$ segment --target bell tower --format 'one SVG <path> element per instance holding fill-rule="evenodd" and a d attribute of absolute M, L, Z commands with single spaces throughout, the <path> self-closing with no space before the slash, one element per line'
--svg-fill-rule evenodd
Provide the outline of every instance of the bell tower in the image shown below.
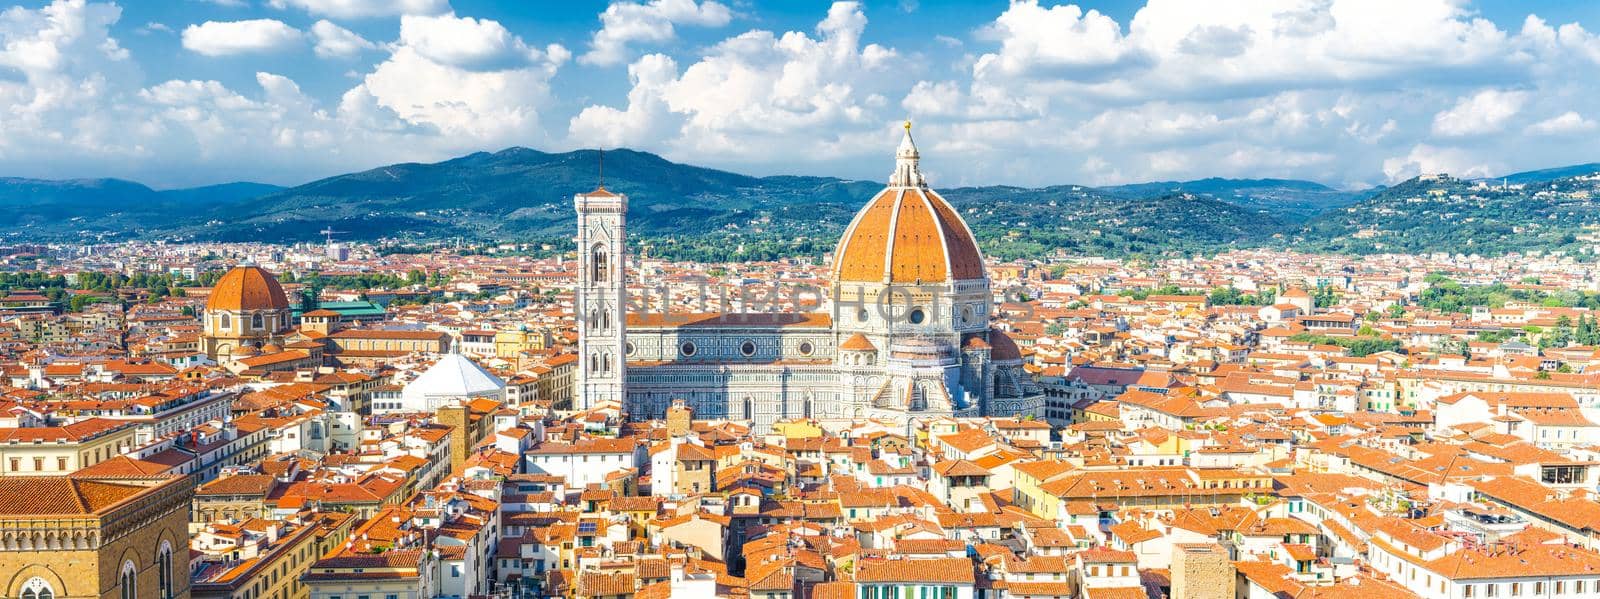
<path fill-rule="evenodd" d="M 605 190 L 603 184 L 595 190 L 574 196 L 578 228 L 576 240 L 579 270 L 575 296 L 575 315 L 578 324 L 579 346 L 579 368 L 573 407 L 582 410 L 611 400 L 621 406 L 626 404 L 626 271 L 625 217 L 628 197 Z"/>

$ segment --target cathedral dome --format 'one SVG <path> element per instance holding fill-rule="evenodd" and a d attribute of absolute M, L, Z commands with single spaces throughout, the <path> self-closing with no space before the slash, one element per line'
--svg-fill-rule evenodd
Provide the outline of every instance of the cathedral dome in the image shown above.
<path fill-rule="evenodd" d="M 888 186 L 857 213 L 834 252 L 834 278 L 841 282 L 928 284 L 985 278 L 982 258 L 971 232 L 954 208 L 928 187 L 918 167 L 920 156 L 912 140 L 908 122 L 905 135 L 897 151 L 897 165 Z"/>
<path fill-rule="evenodd" d="M 289 302 L 282 287 L 273 275 L 260 267 L 252 266 L 240 266 L 234 268 L 224 275 L 214 286 L 206 304 L 206 311 L 229 311 L 284 310 L 289 309 Z"/>

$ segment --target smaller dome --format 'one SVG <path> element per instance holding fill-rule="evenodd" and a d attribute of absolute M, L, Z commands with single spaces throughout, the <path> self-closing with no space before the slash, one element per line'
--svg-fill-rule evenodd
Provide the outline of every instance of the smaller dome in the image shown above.
<path fill-rule="evenodd" d="M 257 266 L 240 266 L 232 269 L 219 280 L 213 288 L 206 304 L 206 311 L 232 311 L 287 310 L 290 306 L 283 288 L 271 273 Z"/>
<path fill-rule="evenodd" d="M 283 351 L 282 347 L 276 344 L 269 343 L 264 345 L 260 349 L 261 353 L 266 354 L 270 354 L 279 353 Z"/>
<path fill-rule="evenodd" d="M 991 354 L 991 359 L 995 361 L 1020 361 L 1022 357 L 1021 351 L 1015 342 L 1005 333 L 992 330 L 989 335 L 989 343 L 992 347 Z"/>
<path fill-rule="evenodd" d="M 877 347 L 866 337 L 861 333 L 857 332 L 850 337 L 838 348 L 843 351 L 877 351 Z"/>
<path fill-rule="evenodd" d="M 474 362 L 459 354 L 451 353 L 444 356 L 402 389 L 402 399 L 415 405 L 426 405 L 431 409 L 446 400 L 468 400 L 479 397 L 502 400 L 506 385 L 502 380 Z"/>

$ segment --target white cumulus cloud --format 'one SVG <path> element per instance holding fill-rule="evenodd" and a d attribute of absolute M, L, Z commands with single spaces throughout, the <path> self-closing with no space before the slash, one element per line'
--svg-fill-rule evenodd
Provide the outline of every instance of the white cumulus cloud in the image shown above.
<path fill-rule="evenodd" d="M 1416 144 L 1406 155 L 1387 159 L 1383 163 L 1383 170 L 1389 182 L 1397 182 L 1423 174 L 1447 174 L 1458 177 L 1469 178 L 1487 177 L 1493 174 L 1493 169 L 1473 154 L 1460 148 L 1438 147 L 1426 144 Z"/>
<path fill-rule="evenodd" d="M 710 48 L 704 56 L 667 80 L 663 62 L 639 63 L 630 72 L 635 81 L 628 109 L 587 108 L 569 127 L 569 140 L 578 145 L 589 139 L 616 139 L 631 116 L 650 113 L 673 121 L 673 135 L 648 146 L 658 150 L 677 150 L 677 155 L 724 160 L 744 160 L 782 154 L 789 160 L 816 160 L 872 151 L 873 145 L 862 141 L 886 138 L 886 98 L 879 92 L 910 83 L 889 66 L 899 59 L 895 50 L 861 41 L 868 21 L 857 2 L 835 2 L 816 27 L 816 37 L 796 30 L 780 34 L 755 29 L 727 39 Z"/>
<path fill-rule="evenodd" d="M 1433 133 L 1440 136 L 1453 137 L 1489 134 L 1501 131 L 1505 123 L 1519 112 L 1529 96 L 1526 92 L 1487 89 L 1468 97 L 1463 97 L 1452 107 L 1436 114 L 1433 120 Z"/>
<path fill-rule="evenodd" d="M 355 33 L 324 19 L 318 21 L 312 26 L 311 31 L 316 40 L 314 51 L 317 56 L 327 58 L 346 58 L 358 55 L 361 51 L 376 48 L 375 44 Z"/>
<path fill-rule="evenodd" d="M 660 54 L 649 54 L 629 66 L 629 76 L 632 83 L 627 107 L 621 110 L 607 106 L 590 106 L 583 109 L 569 124 L 569 138 L 578 145 L 589 147 L 647 146 L 674 133 L 677 118 L 671 113 L 664 96 L 668 87 L 678 76 L 677 65 L 670 57 Z"/>
<path fill-rule="evenodd" d="M 543 57 L 542 51 L 531 48 L 497 21 L 452 15 L 430 16 L 408 16 L 402 17 L 399 46 L 435 63 L 464 69 L 493 70 L 524 66 Z"/>
<path fill-rule="evenodd" d="M 303 43 L 304 35 L 298 30 L 280 21 L 272 19 L 253 19 L 237 21 L 210 21 L 186 27 L 181 36 L 183 48 L 207 56 L 219 56 L 248 53 L 267 53 L 285 50 Z"/>
<path fill-rule="evenodd" d="M 1560 136 L 1592 133 L 1600 128 L 1596 121 L 1586 118 L 1574 111 L 1568 111 L 1556 116 L 1540 121 L 1529 126 L 1527 132 L 1534 135 L 1547 136 Z"/>
<path fill-rule="evenodd" d="M 498 47 L 518 58 L 488 70 L 472 70 L 433 59 L 440 57 L 471 63 L 484 52 L 447 52 L 437 44 L 425 46 L 431 56 L 408 44 L 414 37 L 381 46 L 388 56 L 360 78 L 360 83 L 330 100 L 311 97 L 291 78 L 271 72 L 256 73 L 254 85 L 233 85 L 200 77 L 145 82 L 140 67 L 110 33 L 122 13 L 114 4 L 58 0 L 39 9 L 13 8 L 0 11 L 0 70 L 15 73 L 0 82 L 0 159 L 12 174 L 41 177 L 121 176 L 164 186 L 251 180 L 289 183 L 401 161 L 439 160 L 467 152 L 513 144 L 547 145 L 538 116 L 550 104 L 549 79 L 571 55 L 557 44 L 535 49 L 515 36 L 501 37 L 498 23 L 480 21 L 458 31 L 461 36 L 488 36 L 486 43 L 457 38 L 458 47 Z M 205 40 L 207 50 L 230 52 L 271 47 L 241 33 L 230 47 L 190 34 L 191 42 Z M 339 38 L 330 28 L 313 25 L 311 34 L 323 42 Z M 361 42 L 344 38 L 345 46 L 365 47 Z M 214 27 L 198 27 L 196 31 L 214 33 Z"/>
<path fill-rule="evenodd" d="M 1075 4 L 1058 5 L 1048 8 L 1041 7 L 1036 0 L 1025 0 L 1013 4 L 983 31 L 984 36 L 997 40 L 1002 44 L 999 52 L 983 55 L 974 66 L 977 72 L 1001 76 L 1042 75 L 1057 73 L 1072 73 L 1081 74 L 1104 70 L 1131 62 L 1139 57 L 1139 49 L 1126 41 L 1118 22 L 1095 10 L 1084 11 Z"/>
<path fill-rule="evenodd" d="M 324 60 L 281 72 L 276 64 L 244 81 L 183 72 L 147 81 L 144 68 L 168 57 L 128 51 L 112 33 L 123 11 L 109 0 L 43 0 L 0 10 L 0 164 L 20 176 L 122 176 L 162 185 L 252 179 L 286 183 L 398 161 L 425 161 L 516 144 L 541 148 L 627 146 L 660 152 L 675 160 L 757 173 L 796 172 L 879 179 L 886 171 L 902 117 L 915 118 L 926 168 L 936 185 L 1110 183 L 1216 176 L 1304 178 L 1353 187 L 1439 171 L 1470 177 L 1581 162 L 1600 152 L 1600 119 L 1592 109 L 1600 84 L 1585 75 L 1600 67 L 1600 38 L 1578 23 L 1551 23 L 1535 15 L 1496 24 L 1466 0 L 1210 2 L 1151 0 L 1121 21 L 1062 0 L 1021 0 L 997 8 L 962 11 L 973 19 L 908 37 L 897 32 L 907 17 L 893 4 L 834 3 L 796 24 L 764 3 L 688 0 L 611 0 L 574 65 L 571 51 L 483 14 L 457 14 L 446 0 L 268 0 L 293 27 L 271 19 L 197 24 L 184 35 L 185 47 L 212 55 L 312 49 Z M 684 45 L 686 28 L 727 27 L 736 18 L 762 24 Z M 393 37 L 361 36 L 383 28 L 347 27 L 362 17 L 399 25 Z M 879 42 L 893 33 L 897 49 Z"/>
<path fill-rule="evenodd" d="M 719 27 L 727 24 L 733 15 L 726 6 L 712 0 L 651 0 L 647 2 L 613 2 L 600 16 L 602 28 L 593 34 L 589 51 L 579 57 L 579 61 L 585 64 L 612 65 L 623 63 L 629 59 L 629 45 L 640 42 L 664 42 L 674 38 L 676 25 Z"/>
<path fill-rule="evenodd" d="M 400 39 L 395 45 L 391 56 L 364 78 L 361 88 L 379 105 L 413 125 L 435 128 L 443 134 L 495 143 L 531 143 L 539 137 L 539 111 L 550 100 L 549 80 L 571 54 L 561 45 L 551 44 L 542 49 L 533 48 L 493 20 L 447 15 L 435 17 L 407 16 L 402 19 Z"/>

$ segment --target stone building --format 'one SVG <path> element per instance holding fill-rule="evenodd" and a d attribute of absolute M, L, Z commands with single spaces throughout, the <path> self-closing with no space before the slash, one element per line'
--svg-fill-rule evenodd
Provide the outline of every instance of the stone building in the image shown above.
<path fill-rule="evenodd" d="M 95 478 L 29 476 L 0 478 L 0 596 L 61 599 L 187 599 L 190 595 L 189 561 L 187 521 L 193 486 L 190 477 L 174 475 Z"/>
<path fill-rule="evenodd" d="M 1175 544 L 1172 549 L 1171 572 L 1171 592 L 1169 596 L 1173 599 L 1208 599 L 1235 596 L 1236 572 L 1226 549 L 1216 544 Z"/>
<path fill-rule="evenodd" d="M 261 518 L 269 515 L 268 496 L 282 483 L 273 476 L 266 474 L 235 474 L 218 478 L 202 485 L 194 493 L 192 516 L 195 523 L 209 523 L 217 521 L 234 521 L 251 518 Z"/>
<path fill-rule="evenodd" d="M 203 315 L 202 349 L 207 356 L 220 363 L 270 352 L 262 350 L 268 346 L 281 346 L 292 329 L 291 307 L 283 288 L 271 273 L 257 266 L 238 266 L 226 273 L 212 288 Z"/>
<path fill-rule="evenodd" d="M 583 408 L 620 398 L 633 419 L 662 418 L 674 401 L 684 401 L 700 418 L 749 420 L 760 430 L 787 418 L 843 419 L 999 415 L 1037 415 L 1045 396 L 1024 369 L 1020 349 L 1004 332 L 991 328 L 993 292 L 975 237 L 955 209 L 928 185 L 919 167 L 920 156 L 907 123 L 888 185 L 858 212 L 835 249 L 825 308 L 815 312 L 761 313 L 625 314 L 627 282 L 624 265 L 626 197 L 602 189 L 576 196 L 580 270 L 575 300 L 580 338 L 576 407 Z"/>

